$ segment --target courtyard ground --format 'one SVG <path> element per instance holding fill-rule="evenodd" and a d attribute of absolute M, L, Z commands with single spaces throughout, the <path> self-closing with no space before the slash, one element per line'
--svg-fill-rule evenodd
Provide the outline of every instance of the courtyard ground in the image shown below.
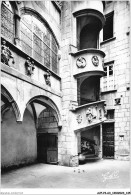
<path fill-rule="evenodd" d="M 42 164 L 43 163 L 28 166 L 7 172 L 1 175 L 1 188 L 37 188 L 64 188 L 69 189 L 73 188 L 94 189 L 129 189 L 130 187 L 130 162 L 128 161 L 109 160 L 105 159 L 106 160 L 101 160 L 93 162 L 87 162 L 86 164 L 80 165 L 78 166 L 80 167 L 67 167 L 54 165 Z"/>

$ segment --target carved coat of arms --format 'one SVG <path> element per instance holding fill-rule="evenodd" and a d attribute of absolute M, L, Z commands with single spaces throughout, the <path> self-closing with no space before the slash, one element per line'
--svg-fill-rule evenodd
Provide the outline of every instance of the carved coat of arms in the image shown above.
<path fill-rule="evenodd" d="M 94 66 L 98 66 L 99 64 L 99 60 L 97 56 L 93 56 L 92 58 L 92 62 Z"/>
<path fill-rule="evenodd" d="M 86 62 L 85 58 L 81 57 L 80 57 L 76 60 L 76 64 L 78 68 L 84 68 L 86 66 Z"/>

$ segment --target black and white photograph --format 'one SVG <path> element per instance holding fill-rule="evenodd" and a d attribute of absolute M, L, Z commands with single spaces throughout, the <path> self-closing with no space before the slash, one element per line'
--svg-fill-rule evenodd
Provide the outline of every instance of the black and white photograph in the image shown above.
<path fill-rule="evenodd" d="M 54 1 L 48 0 L 30 1 L 1 1 L 1 83 L 1 195 L 8 194 L 22 195 L 23 194 L 74 194 L 131 194 L 130 185 L 130 134 L 131 126 L 130 121 L 131 117 L 130 104 L 130 78 L 131 72 L 130 45 L 131 41 L 130 34 L 131 19 L 130 8 L 130 1 L 125 1 L 77 0 Z"/>

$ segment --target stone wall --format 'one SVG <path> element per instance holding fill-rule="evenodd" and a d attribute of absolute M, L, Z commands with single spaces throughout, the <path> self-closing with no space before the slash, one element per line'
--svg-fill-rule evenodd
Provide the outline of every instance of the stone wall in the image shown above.
<path fill-rule="evenodd" d="M 33 117 L 30 112 L 26 109 L 24 116 L 23 122 L 22 124 L 16 123 L 15 117 L 13 112 L 11 107 L 10 109 L 6 111 L 2 117 L 1 134 L 2 139 L 1 142 L 1 167 L 4 168 L 10 167 L 13 166 L 19 166 L 19 165 L 31 163 L 36 162 L 37 156 L 37 148 L 36 131 Z"/>
<path fill-rule="evenodd" d="M 60 133 L 59 134 L 60 136 L 58 140 L 58 159 L 61 165 L 69 166 L 73 166 L 78 165 L 77 150 L 76 140 L 76 136 L 69 126 L 69 113 L 70 101 L 73 100 L 73 93 L 75 90 L 75 97 L 77 97 L 77 92 L 76 88 L 73 92 L 71 80 L 72 82 L 71 69 L 71 57 L 69 54 L 69 45 L 71 44 L 72 38 L 71 40 L 72 30 L 72 21 L 71 2 L 69 1 L 64 1 L 63 4 L 61 16 L 62 16 L 61 21 L 61 38 L 62 36 L 61 43 L 61 51 L 62 53 L 60 65 L 60 73 L 62 80 L 61 79 L 62 86 L 61 84 L 62 90 L 62 119 L 63 125 Z"/>
<path fill-rule="evenodd" d="M 130 86 L 129 88 L 130 82 L 129 76 L 130 74 L 129 53 L 129 36 L 130 38 L 129 28 L 130 24 L 129 23 L 129 17 L 130 15 L 129 10 L 130 6 L 128 1 L 123 2 L 117 1 L 118 2 L 113 2 L 108 5 L 105 10 L 105 14 L 106 14 L 114 10 L 114 37 L 116 37 L 116 39 L 108 42 L 106 43 L 102 43 L 101 48 L 106 54 L 105 61 L 106 62 L 114 60 L 114 73 L 115 87 L 116 91 L 112 92 L 104 93 L 102 95 L 102 99 L 106 100 L 107 108 L 108 109 L 115 109 L 115 159 L 129 159 L 129 152 L 130 144 L 129 146 L 130 128 L 130 104 L 129 100 Z M 121 101 L 120 105 L 115 105 L 115 101 L 114 99 L 118 97 L 122 100 Z M 121 141 L 120 140 L 120 136 L 123 135 L 125 140 Z"/>

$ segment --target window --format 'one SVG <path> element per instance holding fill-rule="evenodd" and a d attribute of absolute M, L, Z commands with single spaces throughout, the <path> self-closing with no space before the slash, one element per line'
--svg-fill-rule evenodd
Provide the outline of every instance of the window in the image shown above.
<path fill-rule="evenodd" d="M 111 110 L 107 110 L 107 119 L 110 119 L 108 120 L 113 119 L 114 119 L 114 110 L 113 109 Z"/>
<path fill-rule="evenodd" d="M 1 34 L 11 41 L 12 43 L 14 40 L 14 15 L 11 4 L 7 1 L 3 1 L 1 7 Z"/>
<path fill-rule="evenodd" d="M 104 65 L 104 70 L 105 74 L 104 77 L 101 78 L 101 90 L 102 92 L 112 90 L 114 90 L 114 61 L 106 63 Z"/>
<path fill-rule="evenodd" d="M 112 12 L 110 13 L 106 15 L 105 14 L 106 20 L 106 21 L 105 25 L 103 29 L 103 41 L 104 41 L 108 39 L 113 38 L 113 16 L 114 12 Z"/>
<path fill-rule="evenodd" d="M 28 14 L 24 15 L 23 14 L 21 21 L 21 38 L 22 50 L 35 59 L 56 73 L 58 73 L 57 58 L 58 47 L 55 39 L 49 28 L 42 22 L 32 15 L 26 15 Z"/>

